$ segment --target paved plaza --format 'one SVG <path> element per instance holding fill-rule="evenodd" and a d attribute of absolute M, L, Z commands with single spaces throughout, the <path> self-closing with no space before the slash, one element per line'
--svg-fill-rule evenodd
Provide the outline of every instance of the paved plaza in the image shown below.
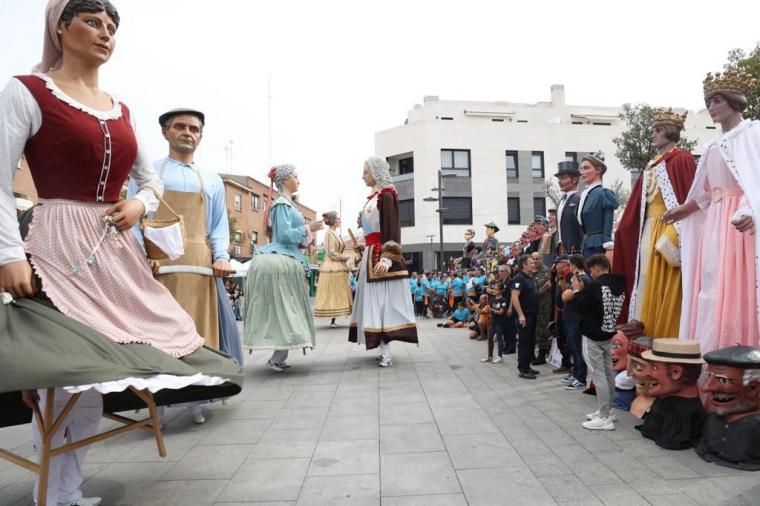
<path fill-rule="evenodd" d="M 633 427 L 638 422 L 623 412 L 614 432 L 593 432 L 581 428 L 584 414 L 595 410 L 595 397 L 564 390 L 549 366 L 542 366 L 538 381 L 519 380 L 513 354 L 501 364 L 481 364 L 485 343 L 467 340 L 465 329 L 436 329 L 436 320 L 419 321 L 421 346 L 393 343 L 394 366 L 385 370 L 377 367 L 374 354 L 346 342 L 347 328 L 327 329 L 327 320 L 318 320 L 317 349 L 305 355 L 291 354 L 292 369 L 279 374 L 264 367 L 266 354 L 249 355 L 245 390 L 225 405 L 210 405 L 206 410 L 207 423 L 198 427 L 183 409 L 169 408 L 165 433 L 168 457 L 158 458 L 153 440 L 146 431 L 135 432 L 92 446 L 85 462 L 84 494 L 102 496 L 104 505 L 343 505 L 587 505 L 760 505 L 760 473 L 743 472 L 703 462 L 693 451 L 665 451 L 641 437 Z M 32 474 L 0 460 L 0 505 L 31 505 Z M 31 455 L 30 427 L 0 429 L 0 447 Z"/>

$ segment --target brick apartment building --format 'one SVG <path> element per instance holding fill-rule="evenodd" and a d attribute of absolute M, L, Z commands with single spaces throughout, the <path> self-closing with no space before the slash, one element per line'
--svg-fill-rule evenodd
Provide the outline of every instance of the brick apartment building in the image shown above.
<path fill-rule="evenodd" d="M 230 237 L 230 255 L 239 259 L 247 259 L 251 257 L 256 248 L 268 244 L 269 240 L 263 225 L 263 218 L 265 202 L 269 186 L 251 177 L 220 173 L 225 188 L 227 207 L 230 220 L 234 220 L 235 233 Z M 316 220 L 316 212 L 312 209 L 305 206 L 296 200 L 296 205 L 304 217 L 307 224 Z M 277 198 L 276 190 L 273 195 L 273 199 Z"/>

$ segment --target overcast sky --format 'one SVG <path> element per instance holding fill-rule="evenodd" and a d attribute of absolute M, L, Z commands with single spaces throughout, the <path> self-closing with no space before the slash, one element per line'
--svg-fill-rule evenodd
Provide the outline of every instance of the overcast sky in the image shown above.
<path fill-rule="evenodd" d="M 345 216 L 355 216 L 367 192 L 360 178 L 363 160 L 374 153 L 374 132 L 403 124 L 408 110 L 426 95 L 439 95 L 441 99 L 494 100 L 532 103 L 549 100 L 550 84 L 564 83 L 568 104 L 618 106 L 627 102 L 701 109 L 701 84 L 706 72 L 720 70 L 731 48 L 751 49 L 760 39 L 760 1 L 530 1 L 352 1 L 114 0 L 122 18 L 114 57 L 101 69 L 101 87 L 124 101 L 136 116 L 140 133 L 154 159 L 167 154 L 156 118 L 162 111 L 179 106 L 195 107 L 207 113 L 207 129 L 197 157 L 206 169 L 250 175 L 264 181 L 269 165 L 267 80 L 272 82 L 272 163 L 293 163 L 300 170 L 302 201 L 321 212 L 337 208 L 342 197 Z M 46 0 L 0 0 L 0 82 L 27 72 L 40 59 Z M 224 147 L 232 145 L 230 164 Z"/>

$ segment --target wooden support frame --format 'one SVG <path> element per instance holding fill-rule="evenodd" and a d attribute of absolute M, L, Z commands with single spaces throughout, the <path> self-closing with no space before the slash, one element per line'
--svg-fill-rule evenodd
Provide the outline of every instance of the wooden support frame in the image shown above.
<path fill-rule="evenodd" d="M 55 395 L 55 388 L 46 389 L 46 399 L 45 414 L 42 413 L 37 402 L 33 408 L 33 415 L 41 432 L 40 462 L 37 463 L 6 450 L 0 448 L 0 458 L 39 474 L 38 506 L 46 506 L 50 459 L 61 454 L 137 429 L 151 430 L 155 438 L 159 455 L 165 457 L 166 451 L 158 415 L 158 410 L 151 392 L 147 390 L 139 390 L 133 387 L 128 388 L 145 403 L 149 411 L 149 417 L 141 420 L 136 420 L 112 413 L 103 412 L 102 417 L 124 424 L 122 426 L 75 442 L 69 442 L 57 448 L 52 448 L 52 440 L 54 435 L 63 428 L 65 420 L 80 398 L 80 393 L 73 394 L 57 418 L 53 416 L 53 410 Z"/>

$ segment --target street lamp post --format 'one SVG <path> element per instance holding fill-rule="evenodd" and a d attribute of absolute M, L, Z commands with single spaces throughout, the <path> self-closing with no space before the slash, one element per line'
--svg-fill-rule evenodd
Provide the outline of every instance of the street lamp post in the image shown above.
<path fill-rule="evenodd" d="M 439 271 L 443 271 L 444 261 L 444 251 L 443 228 L 443 214 L 449 209 L 442 207 L 442 194 L 445 189 L 442 184 L 442 179 L 447 178 L 453 178 L 457 177 L 456 174 L 442 174 L 442 170 L 440 168 L 437 173 L 437 187 L 430 190 L 437 192 L 437 197 L 429 197 L 423 198 L 424 201 L 431 202 L 438 202 L 438 207 L 436 210 L 439 216 L 439 247 L 438 262 L 437 266 Z"/>

